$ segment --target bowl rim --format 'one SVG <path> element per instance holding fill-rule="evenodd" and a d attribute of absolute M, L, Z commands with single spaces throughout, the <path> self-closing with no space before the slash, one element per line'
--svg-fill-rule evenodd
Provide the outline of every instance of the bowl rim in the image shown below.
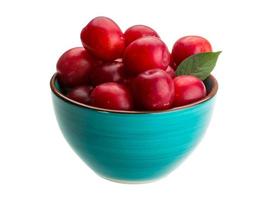
<path fill-rule="evenodd" d="M 50 87 L 52 92 L 58 97 L 62 100 L 68 103 L 70 103 L 76 105 L 76 106 L 92 110 L 100 112 L 116 113 L 125 114 L 151 114 L 166 113 L 184 109 L 193 107 L 209 100 L 215 96 L 218 90 L 218 83 L 216 79 L 212 74 L 208 77 L 212 83 L 212 87 L 210 92 L 204 98 L 192 103 L 182 106 L 171 108 L 172 109 L 153 111 L 133 111 L 115 110 L 102 108 L 96 107 L 89 105 L 83 104 L 69 98 L 60 92 L 55 86 L 55 82 L 57 78 L 58 74 L 59 73 L 54 73 L 50 80 Z"/>

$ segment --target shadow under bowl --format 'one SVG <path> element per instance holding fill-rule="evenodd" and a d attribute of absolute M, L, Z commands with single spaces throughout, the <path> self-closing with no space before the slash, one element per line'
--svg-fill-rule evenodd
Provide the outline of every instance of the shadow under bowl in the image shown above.
<path fill-rule="evenodd" d="M 216 94 L 218 89 L 218 85 L 216 80 L 211 74 L 204 82 L 207 89 L 207 95 L 204 99 L 188 105 L 158 112 L 136 111 L 122 111 L 102 109 L 82 104 L 72 100 L 63 95 L 57 80 L 57 73 L 51 79 L 50 84 L 52 92 L 52 99 L 57 120 L 64 137 L 73 149 L 79 156 L 91 169 L 104 178 L 121 182 L 143 182 L 155 180 L 169 173 L 192 151 L 199 141 L 207 128 L 210 120 Z"/>

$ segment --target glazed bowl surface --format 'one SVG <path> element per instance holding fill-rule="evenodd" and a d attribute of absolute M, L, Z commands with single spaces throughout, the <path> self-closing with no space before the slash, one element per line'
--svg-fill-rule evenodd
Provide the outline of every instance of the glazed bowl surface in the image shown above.
<path fill-rule="evenodd" d="M 71 147 L 88 166 L 99 175 L 107 179 L 123 182 L 143 182 L 155 180 L 169 173 L 191 152 L 201 139 L 209 124 L 218 87 L 216 79 L 211 75 L 204 82 L 208 92 L 207 96 L 203 99 L 197 102 L 184 106 L 164 111 L 155 112 L 137 111 L 119 111 L 102 109 L 82 104 L 74 101 L 66 97 L 62 92 L 57 80 L 57 73 L 51 79 L 50 83 L 52 94 L 52 99 L 57 120 L 60 128 L 65 138 Z"/>

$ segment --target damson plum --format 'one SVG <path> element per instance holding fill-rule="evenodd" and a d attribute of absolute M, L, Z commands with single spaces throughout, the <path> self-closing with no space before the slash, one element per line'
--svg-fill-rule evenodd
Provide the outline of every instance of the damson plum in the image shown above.
<path fill-rule="evenodd" d="M 126 30 L 124 34 L 125 40 L 125 45 L 127 46 L 132 42 L 139 38 L 148 36 L 152 36 L 159 37 L 159 36 L 156 32 L 156 31 L 149 27 L 144 25 L 134 25 Z"/>
<path fill-rule="evenodd" d="M 93 89 L 93 87 L 91 86 L 81 86 L 77 87 L 67 93 L 67 97 L 78 102 L 83 103 L 89 105 L 90 101 L 90 95 Z"/>
<path fill-rule="evenodd" d="M 81 32 L 81 40 L 84 47 L 90 52 L 97 57 L 103 60 L 110 61 L 112 61 L 122 56 L 125 44 L 124 39 L 123 33 L 122 32 L 118 25 L 112 20 L 106 17 L 97 17 L 92 20 L 85 26 Z"/>
<path fill-rule="evenodd" d="M 125 77 L 124 66 L 123 62 L 115 61 L 113 62 L 109 62 L 105 63 L 100 66 L 95 67 L 92 71 L 90 75 L 90 82 L 94 85 L 98 85 L 102 83 L 109 82 L 122 82 L 122 81 Z"/>
<path fill-rule="evenodd" d="M 200 36 L 185 36 L 176 41 L 173 47 L 172 51 L 172 55 L 175 67 L 172 68 L 176 69 L 181 62 L 188 57 L 195 54 L 207 52 L 211 52 L 212 50 L 211 44 L 210 44 L 208 40 Z"/>
<path fill-rule="evenodd" d="M 171 77 L 164 71 L 160 69 L 153 69 L 144 72 L 138 75 L 134 80 L 132 87 L 133 94 L 138 107 L 139 107 L 146 110 L 161 110 L 171 108 L 174 98 L 175 90 L 173 81 Z"/>
<path fill-rule="evenodd" d="M 117 110 L 132 110 L 133 107 L 133 103 L 132 98 L 130 92 L 124 85 L 112 82 L 107 82 L 109 83 L 104 83 L 95 87 L 91 94 L 91 105 L 102 108 Z"/>
<path fill-rule="evenodd" d="M 57 70 L 59 81 L 63 86 L 68 87 L 74 87 L 87 84 L 89 80 L 89 75 L 95 65 L 93 57 L 82 47 L 77 47 L 69 50 L 64 53 L 59 59 L 57 63 Z"/>
<path fill-rule="evenodd" d="M 124 58 L 124 62 L 128 73 L 134 74 L 136 75 L 150 69 L 161 69 L 165 70 L 169 64 L 170 60 L 170 54 L 167 48 L 167 47 L 163 41 L 156 37 L 149 36 L 147 37 L 143 37 L 138 39 L 134 41 L 125 49 Z"/>
<path fill-rule="evenodd" d="M 204 84 L 201 80 L 194 76 L 188 75 L 180 75 L 182 76 L 177 76 L 177 77 L 173 79 L 175 88 L 174 106 L 180 106 L 195 102 L 205 97 L 206 95 L 206 89 Z"/>

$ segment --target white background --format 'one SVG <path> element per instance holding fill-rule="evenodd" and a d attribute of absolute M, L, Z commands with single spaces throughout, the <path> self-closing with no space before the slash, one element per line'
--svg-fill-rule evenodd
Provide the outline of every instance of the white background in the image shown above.
<path fill-rule="evenodd" d="M 264 1 L 220 1 L 208 0 L 194 1 L 190 0 L 176 1 L 105 1 L 101 0 L 91 1 L 73 1 L 1 0 L 0 5 L 0 158 L 0 200 L 17 199 L 125 199 L 202 199 L 206 200 L 243 199 L 266 199 L 266 108 L 265 104 L 266 70 L 266 38 L 265 23 L 266 15 Z M 59 130 L 52 108 L 49 84 L 49 79 L 55 71 L 55 65 L 58 58 L 64 51 L 72 47 L 80 45 L 79 32 L 94 16 L 105 15 L 115 20 L 123 30 L 134 24 L 145 24 L 154 27 L 171 49 L 175 40 L 182 36 L 190 34 L 202 35 L 209 39 L 215 50 L 223 50 L 213 74 L 217 77 L 220 86 L 215 109 L 211 124 L 202 142 L 183 164 L 166 178 L 150 184 L 128 185 L 110 182 L 98 177 L 78 157 L 67 144 Z"/>

